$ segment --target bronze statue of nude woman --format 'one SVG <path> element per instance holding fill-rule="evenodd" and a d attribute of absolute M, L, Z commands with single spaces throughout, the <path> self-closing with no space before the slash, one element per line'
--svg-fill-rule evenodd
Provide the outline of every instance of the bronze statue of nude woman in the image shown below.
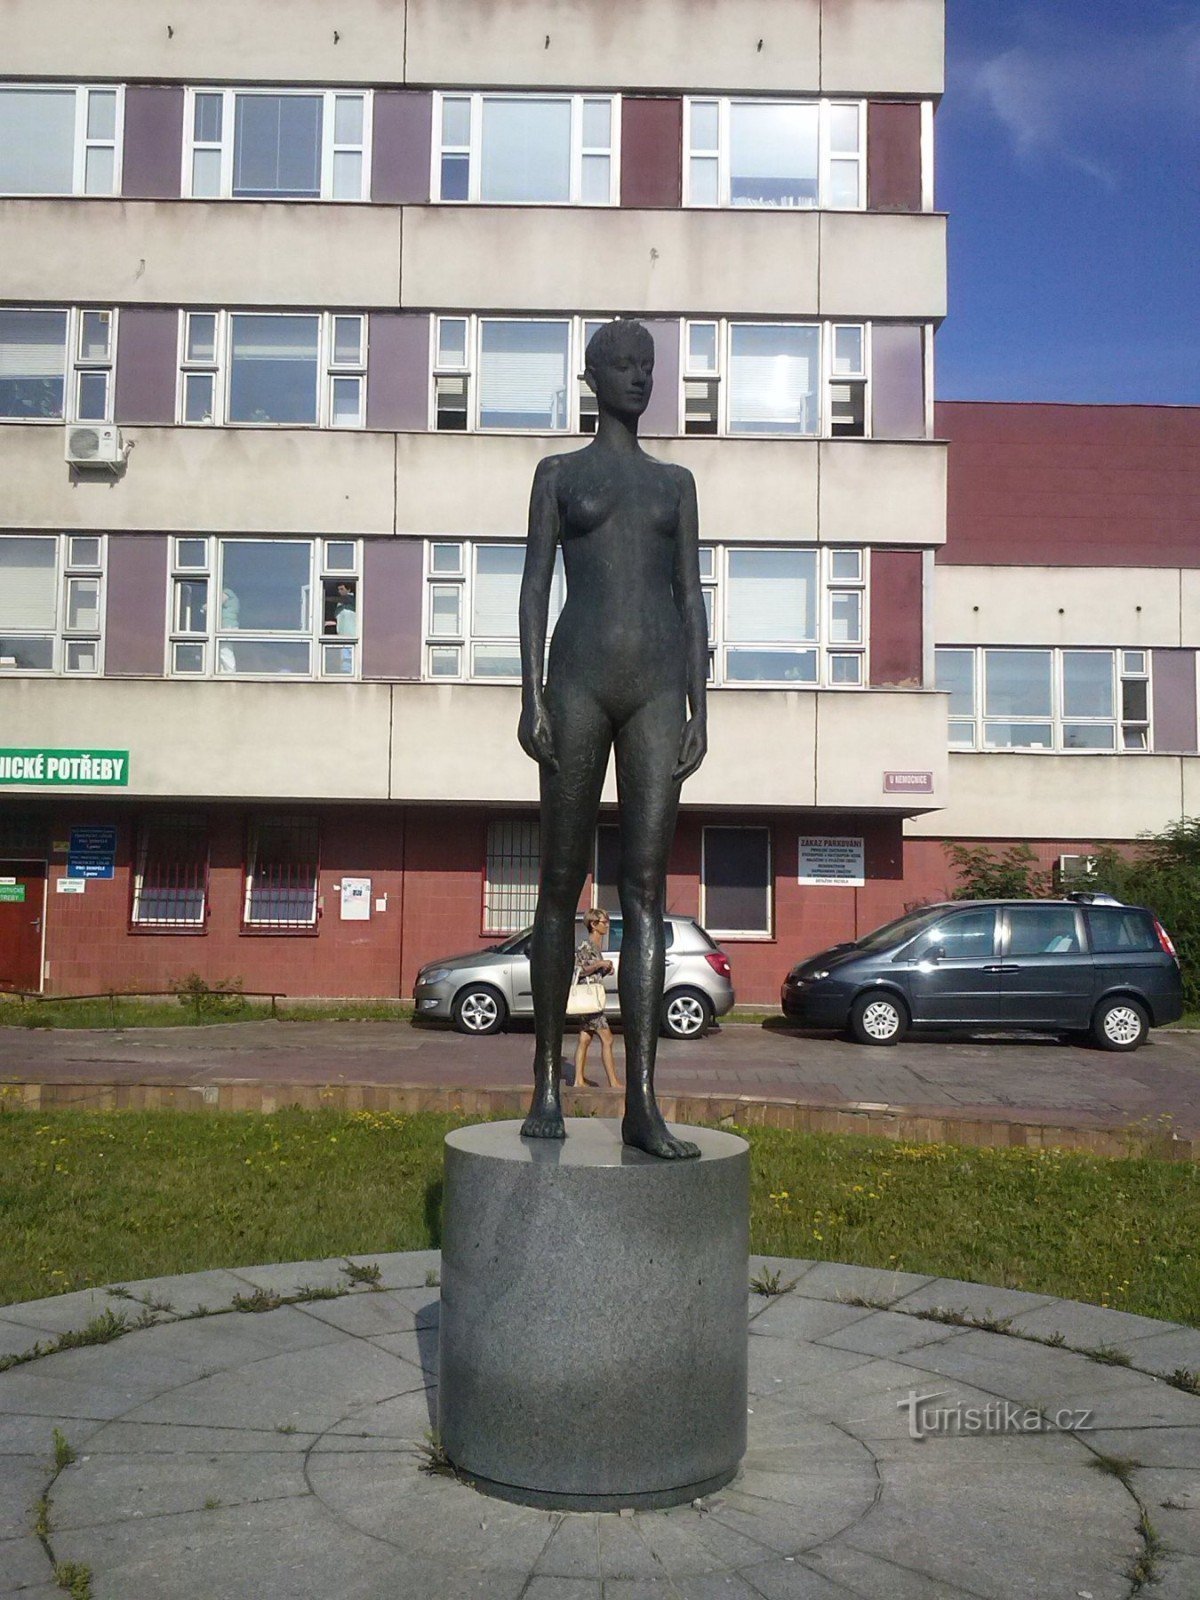
<path fill-rule="evenodd" d="M 623 1142 L 665 1159 L 696 1157 L 697 1145 L 671 1135 L 655 1101 L 654 1072 L 663 993 L 665 878 L 682 782 L 700 766 L 706 751 L 707 624 L 699 572 L 697 498 L 691 472 L 647 457 L 637 441 L 637 426 L 651 394 L 654 359 L 652 336 L 635 320 L 620 320 L 602 325 L 586 347 L 585 377 L 599 404 L 596 436 L 585 449 L 543 459 L 534 475 L 520 607 L 523 701 L 518 736 L 523 750 L 540 765 L 541 868 L 539 897 L 530 952 L 536 1033 L 534 1093 L 523 1136 L 563 1138 L 559 1080 L 566 997 L 571 980 L 577 905 L 587 872 L 610 750 L 615 748 L 620 814 L 619 894 L 624 922 L 618 981 L 626 1060 Z M 543 683 L 548 604 L 557 548 L 562 547 L 568 597 L 555 629 Z"/>

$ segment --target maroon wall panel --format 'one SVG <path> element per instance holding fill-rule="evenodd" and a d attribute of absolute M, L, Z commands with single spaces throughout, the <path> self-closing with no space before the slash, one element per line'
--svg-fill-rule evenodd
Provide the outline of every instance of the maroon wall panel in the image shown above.
<path fill-rule="evenodd" d="M 875 323 L 872 329 L 871 356 L 872 434 L 877 438 L 896 439 L 924 438 L 926 433 L 924 384 L 923 331 L 919 325 Z"/>
<path fill-rule="evenodd" d="M 916 212 L 922 209 L 921 137 L 921 108 L 919 103 L 870 102 L 868 106 L 867 150 L 867 209 Z"/>
<path fill-rule="evenodd" d="M 944 402 L 936 407 L 936 432 L 949 441 L 948 541 L 938 555 L 939 562 L 969 564 L 1121 566 L 1200 566 L 1200 408 L 1006 403 Z"/>
<path fill-rule="evenodd" d="M 176 310 L 170 308 L 130 306 L 121 308 L 119 315 L 114 406 L 114 419 L 120 423 L 171 424 L 175 422 L 179 316 Z"/>
<path fill-rule="evenodd" d="M 682 99 L 627 97 L 622 100 L 621 121 L 621 206 L 628 208 L 678 208 L 682 202 Z"/>
<path fill-rule="evenodd" d="M 923 675 L 923 588 L 922 555 L 921 551 L 883 547 L 872 549 L 870 560 L 870 599 L 869 620 L 870 680 L 872 686 L 902 685 L 920 687 Z"/>
<path fill-rule="evenodd" d="M 369 354 L 367 396 L 367 426 L 372 429 L 406 431 L 425 431 L 429 427 L 430 319 L 425 313 L 373 312 L 369 319 Z"/>
<path fill-rule="evenodd" d="M 117 534 L 108 538 L 104 659 L 106 676 L 163 676 L 166 648 L 167 614 L 168 535 L 162 534 Z"/>
<path fill-rule="evenodd" d="M 375 91 L 372 139 L 371 199 L 377 203 L 427 203 L 430 198 L 432 96 L 429 92 L 406 90 Z"/>
<path fill-rule="evenodd" d="M 124 112 L 124 144 L 122 164 L 122 193 L 125 198 L 166 199 L 180 197 L 184 106 L 184 89 L 180 86 L 131 86 L 126 88 Z"/>
<path fill-rule="evenodd" d="M 383 537 L 364 541 L 363 600 L 363 674 L 365 678 L 414 680 L 421 676 L 423 597 L 423 541 L 415 538 Z"/>
<path fill-rule="evenodd" d="M 677 319 L 646 320 L 645 325 L 652 334 L 655 347 L 654 381 L 650 399 L 642 420 L 642 430 L 646 435 L 673 436 L 680 434 L 680 325 Z"/>
<path fill-rule="evenodd" d="M 1152 652 L 1153 717 L 1152 730 L 1152 748 L 1158 752 L 1196 752 L 1198 748 L 1197 689 L 1197 668 L 1196 651 L 1187 649 L 1157 649 Z"/>

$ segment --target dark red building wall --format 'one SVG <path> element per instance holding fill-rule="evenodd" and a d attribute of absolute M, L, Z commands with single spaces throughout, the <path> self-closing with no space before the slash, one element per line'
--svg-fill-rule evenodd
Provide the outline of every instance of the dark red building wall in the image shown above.
<path fill-rule="evenodd" d="M 936 557 L 940 563 L 1021 565 L 1172 566 L 1200 564 L 1200 408 L 940 402 L 935 411 L 937 436 L 948 439 L 948 541 Z"/>

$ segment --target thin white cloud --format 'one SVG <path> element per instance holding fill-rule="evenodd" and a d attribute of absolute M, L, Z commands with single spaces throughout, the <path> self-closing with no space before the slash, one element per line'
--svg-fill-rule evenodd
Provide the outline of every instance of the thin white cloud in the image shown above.
<path fill-rule="evenodd" d="M 960 61 L 957 66 L 961 84 L 1005 126 L 1019 158 L 1056 160 L 1112 188 L 1119 184 L 1121 129 L 1140 122 L 1194 123 L 1200 98 L 1200 20 L 1189 20 L 1126 36 L 1048 23 L 1044 14 L 1025 13 L 1017 25 L 1023 41 L 982 59 Z"/>

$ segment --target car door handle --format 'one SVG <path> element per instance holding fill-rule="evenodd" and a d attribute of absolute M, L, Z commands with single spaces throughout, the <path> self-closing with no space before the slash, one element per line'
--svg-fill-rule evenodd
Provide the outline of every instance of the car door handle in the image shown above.
<path fill-rule="evenodd" d="M 998 964 L 984 966 L 982 970 L 989 973 L 1013 973 L 1021 971 L 1020 967 L 1016 965 Z"/>

